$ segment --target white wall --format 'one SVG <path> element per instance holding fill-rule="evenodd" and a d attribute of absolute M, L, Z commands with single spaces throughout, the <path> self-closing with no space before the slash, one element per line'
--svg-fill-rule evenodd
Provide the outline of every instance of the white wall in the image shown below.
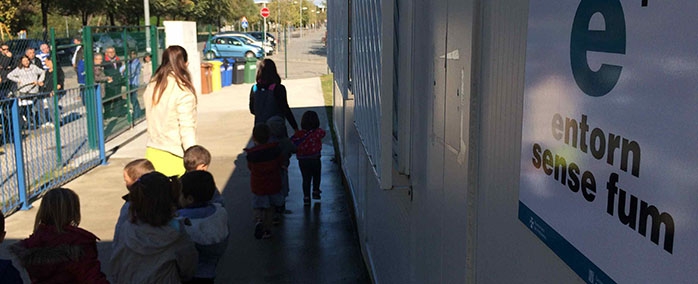
<path fill-rule="evenodd" d="M 480 108 L 480 118 L 478 140 L 478 163 L 477 236 L 476 273 L 478 283 L 582 283 L 584 282 L 518 220 L 518 193 L 520 169 L 521 126 L 523 106 L 524 73 L 528 8 L 528 1 L 506 0 L 481 1 L 482 28 L 480 44 L 480 71 L 478 77 Z"/>
<path fill-rule="evenodd" d="M 380 95 L 399 96 L 399 100 L 409 100 L 411 106 L 404 111 L 409 117 L 410 188 L 382 189 L 353 121 L 356 106 L 365 94 L 354 92 L 355 101 L 335 93 L 335 123 L 342 139 L 340 146 L 343 170 L 354 198 L 358 229 L 363 251 L 376 283 L 583 283 L 580 278 L 518 220 L 518 197 L 524 69 L 528 10 L 528 1 L 512 0 L 395 0 L 396 5 L 391 13 L 408 22 L 395 20 L 398 46 L 406 46 L 405 38 L 413 39 L 412 48 L 399 49 L 402 53 L 395 56 L 397 93 Z M 342 92 L 342 84 L 335 84 L 336 92 Z M 383 147 L 382 153 L 390 153 L 391 149 Z M 359 14 L 351 22 L 361 18 Z"/>
<path fill-rule="evenodd" d="M 176 21 L 164 21 L 163 24 L 165 28 L 165 43 L 166 47 L 173 45 L 178 45 L 183 47 L 187 51 L 189 66 L 189 71 L 192 77 L 192 82 L 196 90 L 197 95 L 201 95 L 201 63 L 200 56 L 197 45 L 197 35 L 196 22 Z"/>

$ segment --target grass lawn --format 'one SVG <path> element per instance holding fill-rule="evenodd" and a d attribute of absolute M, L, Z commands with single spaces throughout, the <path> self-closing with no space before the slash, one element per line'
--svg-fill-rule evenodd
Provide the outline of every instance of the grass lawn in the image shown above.
<path fill-rule="evenodd" d="M 325 108 L 328 120 L 329 128 L 332 135 L 333 144 L 335 152 L 335 161 L 339 162 L 339 145 L 337 140 L 337 136 L 335 132 L 333 117 L 333 74 L 329 73 L 331 74 L 324 75 L 320 77 L 322 90 L 325 104 Z"/>
<path fill-rule="evenodd" d="M 320 77 L 324 100 L 325 102 L 325 106 L 332 107 L 333 103 L 333 94 L 332 90 L 333 82 L 333 74 L 329 73 L 331 74 L 324 75 Z"/>

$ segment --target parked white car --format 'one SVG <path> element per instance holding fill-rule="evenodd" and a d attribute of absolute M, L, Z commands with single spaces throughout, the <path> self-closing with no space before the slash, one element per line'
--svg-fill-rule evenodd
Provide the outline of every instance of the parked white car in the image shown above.
<path fill-rule="evenodd" d="M 221 32 L 216 35 L 225 35 L 234 36 L 239 38 L 243 38 L 249 40 L 248 44 L 254 44 L 252 45 L 262 46 L 265 52 L 265 54 L 270 55 L 274 52 L 274 47 L 268 42 L 263 43 L 250 35 L 246 34 L 247 33 L 233 32 Z"/>

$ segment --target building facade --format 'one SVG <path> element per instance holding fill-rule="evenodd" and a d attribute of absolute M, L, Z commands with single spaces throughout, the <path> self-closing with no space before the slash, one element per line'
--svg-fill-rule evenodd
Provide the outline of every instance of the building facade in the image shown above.
<path fill-rule="evenodd" d="M 328 63 L 334 74 L 334 124 L 338 137 L 342 168 L 351 192 L 363 253 L 376 283 L 595 283 L 632 282 L 636 279 L 671 279 L 676 283 L 698 279 L 692 272 L 676 271 L 633 259 L 647 258 L 681 266 L 697 257 L 677 251 L 680 240 L 695 236 L 695 222 L 671 212 L 695 213 L 695 205 L 674 206 L 661 200 L 642 205 L 639 224 L 653 235 L 620 218 L 622 223 L 641 233 L 627 232 L 611 212 L 599 211 L 600 229 L 574 223 L 574 216 L 585 214 L 584 201 L 604 200 L 613 187 L 597 176 L 592 193 L 588 175 L 570 169 L 570 174 L 580 179 L 569 195 L 586 197 L 571 201 L 570 219 L 552 220 L 546 204 L 535 207 L 524 198 L 559 181 L 540 173 L 533 178 L 544 182 L 528 182 L 530 161 L 546 170 L 547 157 L 530 153 L 531 133 L 538 132 L 531 114 L 537 112 L 533 86 L 549 55 L 550 65 L 560 62 L 559 82 L 572 82 L 561 89 L 588 94 L 573 107 L 556 109 L 569 121 L 593 120 L 618 129 L 609 141 L 627 129 L 628 138 L 619 143 L 617 157 L 640 169 L 640 143 L 644 157 L 658 155 L 645 145 L 663 144 L 633 133 L 634 117 L 609 118 L 613 108 L 595 116 L 586 106 L 622 104 L 615 109 L 628 109 L 635 106 L 617 99 L 601 103 L 599 88 L 609 80 L 593 78 L 614 65 L 583 60 L 580 68 L 574 58 L 580 35 L 610 32 L 608 50 L 586 46 L 586 51 L 598 51 L 622 55 L 623 73 L 604 92 L 619 93 L 632 84 L 634 62 L 646 57 L 632 55 L 634 36 L 653 32 L 648 28 L 638 32 L 636 26 L 648 21 L 645 12 L 661 13 L 662 7 L 647 1 L 441 0 L 352 0 L 328 2 Z M 674 106 L 685 105 L 686 113 L 698 110 L 692 95 Z M 588 153 L 565 156 L 582 160 L 575 165 L 594 165 L 597 159 L 583 163 Z M 693 121 L 685 128 L 691 141 L 695 141 L 696 125 Z M 627 248 L 605 247 L 603 241 L 633 244 Z M 678 57 L 682 52 L 661 46 L 660 53 Z M 698 183 L 694 178 L 678 177 L 688 189 Z M 553 109 L 570 100 L 551 96 Z M 695 79 L 691 66 L 681 76 Z M 620 149 L 637 141 L 637 151 Z M 610 237 L 595 239 L 608 226 Z M 622 174 L 636 177 L 640 174 L 626 169 Z M 679 225 L 691 229 L 679 236 Z M 643 253 L 633 254 L 633 248 L 641 245 Z M 685 55 L 688 62 L 698 62 L 694 56 Z M 544 201 L 565 204 L 566 199 Z M 688 162 L 689 169 L 696 169 L 696 162 Z M 589 249 L 596 239 L 602 245 Z M 653 171 L 650 161 L 642 165 Z M 553 116 L 553 137 L 557 133 Z M 557 62 L 557 53 L 566 56 Z M 674 76 L 675 70 L 661 76 Z M 628 123 L 605 123 L 620 120 Z"/>

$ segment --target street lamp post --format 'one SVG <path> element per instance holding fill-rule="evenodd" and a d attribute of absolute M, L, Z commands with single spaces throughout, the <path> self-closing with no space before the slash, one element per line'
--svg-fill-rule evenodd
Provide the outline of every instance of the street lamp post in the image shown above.
<path fill-rule="evenodd" d="M 302 22 L 302 0 L 299 0 L 299 22 L 300 38 L 302 38 L 302 31 L 303 27 Z"/>
<path fill-rule="evenodd" d="M 150 28 L 150 15 L 149 4 L 149 0 L 145 0 L 143 1 L 144 5 L 144 24 L 149 30 Z M 150 31 L 148 30 L 147 29 L 145 33 L 146 37 L 146 51 L 148 52 L 152 52 L 152 50 L 150 38 Z"/>

